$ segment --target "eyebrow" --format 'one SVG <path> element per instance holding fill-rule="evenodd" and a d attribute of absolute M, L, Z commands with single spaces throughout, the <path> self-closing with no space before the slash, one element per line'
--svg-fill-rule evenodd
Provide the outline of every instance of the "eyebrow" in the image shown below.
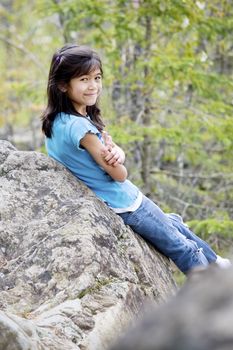
<path fill-rule="evenodd" d="M 80 75 L 79 77 L 90 76 L 95 76 L 93 77 L 98 76 L 100 75 L 101 77 L 102 75 L 101 71 L 97 71 L 99 72 L 93 74 L 92 72 L 92 71 L 85 74 Z"/>

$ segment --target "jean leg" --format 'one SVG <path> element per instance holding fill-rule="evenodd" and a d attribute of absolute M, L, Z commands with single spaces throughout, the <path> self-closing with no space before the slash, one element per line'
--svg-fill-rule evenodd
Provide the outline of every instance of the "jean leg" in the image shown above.
<path fill-rule="evenodd" d="M 199 248 L 202 248 L 205 255 L 209 263 L 215 262 L 217 258 L 216 254 L 206 242 L 193 233 L 183 221 L 181 216 L 172 213 L 170 214 L 166 214 L 166 215 L 172 223 L 172 225 L 178 229 L 185 237 L 196 242 Z"/>
<path fill-rule="evenodd" d="M 193 268 L 197 266 L 208 266 L 208 261 L 202 251 L 198 246 L 195 241 L 188 239 L 174 227 L 169 219 L 158 206 L 145 196 L 144 195 L 142 204 L 136 211 L 129 213 L 130 212 L 120 214 L 126 224 L 130 226 L 134 231 L 149 241 L 154 246 L 165 255 L 173 260 L 174 262 L 183 273 L 186 273 Z"/>

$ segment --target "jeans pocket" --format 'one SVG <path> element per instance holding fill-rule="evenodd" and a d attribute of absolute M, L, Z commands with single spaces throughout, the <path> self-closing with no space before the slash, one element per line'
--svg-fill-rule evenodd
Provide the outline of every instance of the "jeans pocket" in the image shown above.
<path fill-rule="evenodd" d="M 119 214 L 118 214 L 123 220 L 125 225 L 133 226 L 137 224 L 139 220 L 138 219 L 138 215 L 137 217 L 136 211 L 132 212 L 127 212 Z"/>
<path fill-rule="evenodd" d="M 127 225 L 132 226 L 130 227 L 135 227 L 139 224 L 140 220 L 140 215 L 138 215 L 137 210 L 133 212 L 130 212 L 127 218 Z"/>

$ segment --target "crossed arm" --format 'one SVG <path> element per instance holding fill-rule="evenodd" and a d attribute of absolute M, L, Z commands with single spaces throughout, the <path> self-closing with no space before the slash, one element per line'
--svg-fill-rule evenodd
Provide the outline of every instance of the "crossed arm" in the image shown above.
<path fill-rule="evenodd" d="M 113 142 L 111 136 L 104 132 L 103 131 L 102 136 L 104 140 L 104 144 L 102 144 L 98 137 L 95 134 L 87 133 L 80 142 L 83 147 L 87 150 L 98 164 L 115 180 L 121 182 L 125 181 L 127 177 L 127 170 L 123 164 L 125 159 L 125 155 L 123 150 Z"/>

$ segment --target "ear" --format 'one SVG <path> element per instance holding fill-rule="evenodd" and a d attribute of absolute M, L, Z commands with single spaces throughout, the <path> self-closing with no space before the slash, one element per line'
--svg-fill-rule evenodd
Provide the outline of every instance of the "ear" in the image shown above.
<path fill-rule="evenodd" d="M 60 84 L 59 83 L 58 88 L 61 92 L 67 92 L 67 88 L 66 84 Z"/>

